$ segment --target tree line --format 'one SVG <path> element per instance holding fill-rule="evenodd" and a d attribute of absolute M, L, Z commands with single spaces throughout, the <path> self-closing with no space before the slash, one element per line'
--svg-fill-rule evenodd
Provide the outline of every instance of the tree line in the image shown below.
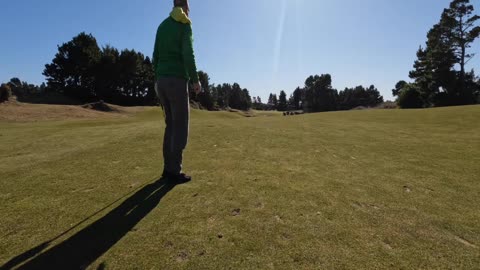
<path fill-rule="evenodd" d="M 480 26 L 476 25 L 480 17 L 474 14 L 474 9 L 469 0 L 453 0 L 448 8 L 444 9 L 440 21 L 431 28 L 427 35 L 426 45 L 417 51 L 417 59 L 409 76 L 413 82 L 399 81 L 392 91 L 393 95 L 398 97 L 397 102 L 401 108 L 425 108 L 439 106 L 466 105 L 480 103 L 480 80 L 475 74 L 474 70 L 466 71 L 466 64 L 476 55 L 469 51 L 473 43 L 480 35 Z"/>
<path fill-rule="evenodd" d="M 39 86 L 29 83 L 25 81 L 21 81 L 19 78 L 13 77 L 15 78 L 11 78 L 9 82 L 3 83 L 0 87 L 0 102 L 9 100 L 12 96 L 16 96 L 18 100 L 23 100 L 24 98 L 41 95 L 46 92 L 46 85 L 47 84 L 43 83 Z"/>
<path fill-rule="evenodd" d="M 247 88 L 242 88 L 238 83 L 228 84 L 230 83 L 216 84 L 210 84 L 210 76 L 205 72 L 199 70 L 199 79 L 203 87 L 202 91 L 199 95 L 195 95 L 192 91 L 190 94 L 190 99 L 200 104 L 201 108 L 209 110 L 219 110 L 229 108 L 241 110 L 248 110 L 252 108 L 252 99 Z"/>
<path fill-rule="evenodd" d="M 150 58 L 134 50 L 125 49 L 121 51 L 111 46 L 100 48 L 95 38 L 91 34 L 81 33 L 70 41 L 58 46 L 58 51 L 51 63 L 46 65 L 43 74 L 46 78 L 46 92 L 59 93 L 83 103 L 101 100 L 118 105 L 151 105 L 155 103 L 154 80 L 154 74 Z"/>
<path fill-rule="evenodd" d="M 14 94 L 19 98 L 29 96 L 56 93 L 83 103 L 93 102 L 101 100 L 113 104 L 127 106 L 135 106 L 158 105 L 158 100 L 154 89 L 155 79 L 154 68 L 150 58 L 141 53 L 134 50 L 125 49 L 121 51 L 109 45 L 100 48 L 94 35 L 81 32 L 70 41 L 58 46 L 58 51 L 50 64 L 45 65 L 43 74 L 46 78 L 46 82 L 39 86 L 22 82 L 17 78 L 13 78 L 2 88 L 9 89 L 1 92 Z M 222 109 L 227 107 L 242 110 L 249 110 L 253 104 L 248 90 L 240 87 L 239 83 L 213 85 L 209 83 L 210 78 L 206 72 L 199 71 L 199 76 L 204 88 L 202 93 L 198 95 L 191 93 L 191 100 L 199 104 L 201 108 L 212 110 Z"/>
<path fill-rule="evenodd" d="M 286 92 L 282 90 L 278 96 L 270 93 L 267 105 L 269 109 L 275 109 L 280 111 L 297 110 L 303 110 L 306 112 L 318 112 L 344 110 L 348 110 L 360 107 L 376 107 L 384 101 L 377 88 L 373 85 L 367 87 L 359 86 L 352 88 L 346 88 L 340 92 L 332 87 L 332 78 L 330 74 L 316 75 L 310 76 L 306 79 L 304 87 L 295 89 L 288 99 Z"/>
<path fill-rule="evenodd" d="M 465 65 L 476 55 L 469 51 L 473 43 L 480 35 L 480 26 L 476 25 L 480 17 L 474 14 L 474 9 L 469 0 L 453 0 L 449 6 L 443 11 L 440 21 L 428 32 L 426 46 L 420 47 L 417 53 L 417 59 L 409 76 L 413 82 L 399 81 L 392 91 L 393 96 L 397 97 L 396 102 L 400 108 L 424 108 L 440 106 L 466 105 L 480 103 L 480 78 L 476 76 L 474 70 L 466 71 Z M 359 107 L 374 107 L 384 102 L 383 98 L 373 84 L 368 87 L 358 86 L 354 88 L 346 88 L 342 91 L 338 91 L 332 87 L 332 77 L 328 74 L 307 77 L 303 88 L 297 88 L 288 99 L 285 91 L 281 91 L 279 95 L 270 94 L 266 106 L 261 107 L 267 109 L 275 109 L 280 111 L 293 110 L 303 110 L 307 112 L 315 112 L 341 110 L 348 110 Z"/>

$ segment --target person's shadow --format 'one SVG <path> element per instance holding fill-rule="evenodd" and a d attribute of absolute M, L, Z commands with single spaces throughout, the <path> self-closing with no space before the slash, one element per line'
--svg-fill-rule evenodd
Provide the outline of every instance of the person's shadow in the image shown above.
<path fill-rule="evenodd" d="M 145 186 L 127 199 L 117 207 L 101 218 L 62 242 L 42 253 L 54 240 L 67 233 L 68 231 L 55 238 L 29 250 L 19 255 L 0 267 L 0 269 L 11 269 L 23 263 L 33 257 L 32 259 L 16 269 L 85 269 L 112 247 L 130 231 L 159 204 L 160 200 L 170 191 L 176 186 L 164 181 L 163 179 L 152 184 Z"/>

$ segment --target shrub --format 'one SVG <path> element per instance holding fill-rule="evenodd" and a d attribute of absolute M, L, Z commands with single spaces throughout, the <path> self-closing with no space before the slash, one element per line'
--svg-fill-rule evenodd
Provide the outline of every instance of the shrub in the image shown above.
<path fill-rule="evenodd" d="M 11 98 L 12 94 L 11 88 L 6 84 L 2 84 L 0 87 L 0 103 L 7 101 Z"/>
<path fill-rule="evenodd" d="M 397 104 L 402 108 L 422 108 L 423 106 L 423 101 L 421 97 L 421 95 L 417 88 L 413 85 L 411 84 L 407 84 L 400 92 L 399 97 L 397 101 Z"/>

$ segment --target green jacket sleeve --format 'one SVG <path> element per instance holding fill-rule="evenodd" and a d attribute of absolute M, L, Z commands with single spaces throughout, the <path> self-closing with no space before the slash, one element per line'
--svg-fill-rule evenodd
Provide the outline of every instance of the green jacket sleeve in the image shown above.
<path fill-rule="evenodd" d="M 182 51 L 184 64 L 185 66 L 191 81 L 195 83 L 199 81 L 199 79 L 196 66 L 195 57 L 193 47 L 193 37 L 191 25 L 187 24 L 189 25 L 186 25 L 186 31 L 183 37 Z"/>
<path fill-rule="evenodd" d="M 152 62 L 155 73 L 156 75 L 156 71 L 158 63 L 158 46 L 159 38 L 158 29 L 157 31 L 156 38 L 155 40 L 153 56 L 152 58 L 153 62 Z"/>

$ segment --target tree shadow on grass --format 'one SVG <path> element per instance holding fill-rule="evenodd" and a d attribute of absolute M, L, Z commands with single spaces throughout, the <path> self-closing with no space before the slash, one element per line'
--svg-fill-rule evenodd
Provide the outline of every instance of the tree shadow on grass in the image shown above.
<path fill-rule="evenodd" d="M 127 199 L 117 207 L 101 218 L 62 242 L 58 244 L 37 256 L 35 256 L 45 249 L 54 241 L 72 230 L 73 228 L 48 241 L 17 256 L 5 264 L 0 269 L 11 269 L 33 257 L 34 258 L 16 269 L 84 269 L 90 265 L 111 248 L 130 231 L 159 204 L 162 198 L 176 186 L 162 180 L 145 186 Z M 88 219 L 87 219 L 74 226 L 74 228 Z"/>

